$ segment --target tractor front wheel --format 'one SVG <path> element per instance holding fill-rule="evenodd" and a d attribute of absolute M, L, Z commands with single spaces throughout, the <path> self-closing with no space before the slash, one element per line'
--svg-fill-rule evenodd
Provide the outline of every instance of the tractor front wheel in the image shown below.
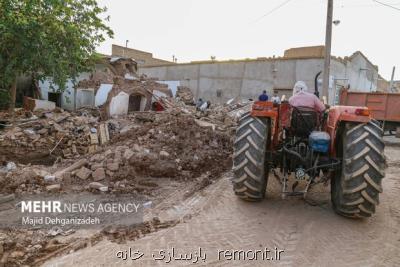
<path fill-rule="evenodd" d="M 339 214 L 348 217 L 357 217 L 361 218 L 368 217 L 375 213 L 375 209 L 379 202 L 379 193 L 382 193 L 382 180 L 384 176 L 385 161 L 384 154 L 383 131 L 377 122 L 371 121 L 364 124 L 352 123 L 345 124 L 343 133 L 338 141 L 338 156 L 342 156 L 342 169 L 331 179 L 331 197 L 334 210 Z"/>
<path fill-rule="evenodd" d="M 266 161 L 266 150 L 269 137 L 270 119 L 264 118 L 252 117 L 250 113 L 245 113 L 240 119 L 236 134 L 236 139 L 234 144 L 233 169 L 234 176 L 232 180 L 234 193 L 240 198 L 249 201 L 261 201 L 265 196 L 267 182 L 268 172 Z"/>

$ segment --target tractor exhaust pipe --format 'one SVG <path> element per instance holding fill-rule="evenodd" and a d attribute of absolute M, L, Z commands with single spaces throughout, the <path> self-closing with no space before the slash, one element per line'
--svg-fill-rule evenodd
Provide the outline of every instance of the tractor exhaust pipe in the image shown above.
<path fill-rule="evenodd" d="M 321 71 L 317 73 L 315 77 L 315 90 L 314 94 L 319 98 L 318 82 L 318 78 L 322 72 L 323 71 Z"/>

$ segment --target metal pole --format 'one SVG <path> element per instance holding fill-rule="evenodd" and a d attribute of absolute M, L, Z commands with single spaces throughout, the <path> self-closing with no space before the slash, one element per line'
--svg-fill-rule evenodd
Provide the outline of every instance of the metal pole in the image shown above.
<path fill-rule="evenodd" d="M 328 98 L 329 86 L 330 69 L 331 47 L 332 32 L 333 16 L 333 0 L 328 0 L 327 17 L 326 27 L 325 48 L 325 56 L 323 76 L 322 96 L 326 96 Z M 328 99 L 328 103 L 329 103 L 329 99 Z"/>
<path fill-rule="evenodd" d="M 394 65 L 392 72 L 392 74 L 389 88 L 388 92 L 393 92 L 394 74 L 395 76 L 395 67 Z"/>

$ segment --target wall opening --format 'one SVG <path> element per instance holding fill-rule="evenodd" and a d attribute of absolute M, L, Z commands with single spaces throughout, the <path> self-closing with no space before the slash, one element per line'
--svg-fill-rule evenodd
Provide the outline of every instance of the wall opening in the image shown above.
<path fill-rule="evenodd" d="M 48 101 L 55 102 L 56 106 L 57 107 L 61 107 L 61 93 L 48 92 Z"/>
<path fill-rule="evenodd" d="M 128 112 L 140 111 L 144 111 L 146 107 L 147 102 L 147 98 L 141 95 L 133 94 L 129 96 L 129 101 Z"/>

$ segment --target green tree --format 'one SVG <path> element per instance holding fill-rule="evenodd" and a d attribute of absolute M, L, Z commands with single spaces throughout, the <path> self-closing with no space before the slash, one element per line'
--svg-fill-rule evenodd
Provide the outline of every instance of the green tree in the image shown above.
<path fill-rule="evenodd" d="M 88 71 L 93 67 L 98 56 L 94 50 L 107 36 L 112 37 L 113 31 L 105 24 L 100 16 L 105 14 L 106 8 L 100 8 L 95 0 L 0 0 L 0 88 L 10 89 L 10 109 L 12 113 L 15 106 L 16 77 L 24 73 L 35 73 L 37 80 L 52 76 L 54 84 L 59 85 L 60 91 L 64 89 L 66 81 L 70 78 L 74 79 L 81 71 Z"/>

